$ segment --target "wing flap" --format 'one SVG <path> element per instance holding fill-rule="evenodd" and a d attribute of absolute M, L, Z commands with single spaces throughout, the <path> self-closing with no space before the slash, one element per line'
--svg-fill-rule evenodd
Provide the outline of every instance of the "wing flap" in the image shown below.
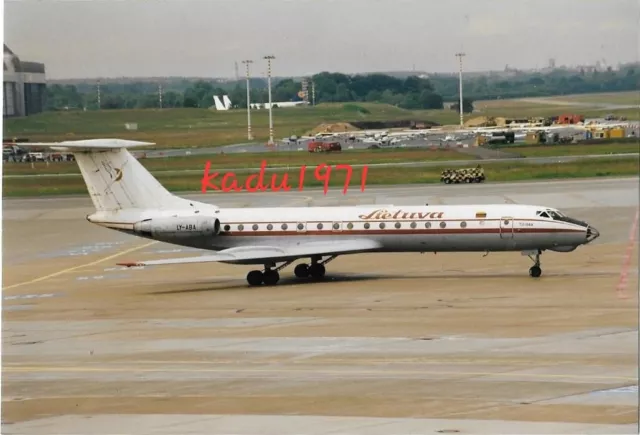
<path fill-rule="evenodd" d="M 226 249 L 210 255 L 204 255 L 196 257 L 187 257 L 167 259 L 126 262 L 117 263 L 118 265 L 130 267 L 139 266 L 204 263 L 211 262 L 226 262 L 233 263 L 271 261 L 282 261 L 317 255 L 321 256 L 349 254 L 375 251 L 381 247 L 381 243 L 368 239 L 346 240 L 327 242 L 309 242 L 298 245 L 284 247 L 272 246 L 248 246 Z"/>

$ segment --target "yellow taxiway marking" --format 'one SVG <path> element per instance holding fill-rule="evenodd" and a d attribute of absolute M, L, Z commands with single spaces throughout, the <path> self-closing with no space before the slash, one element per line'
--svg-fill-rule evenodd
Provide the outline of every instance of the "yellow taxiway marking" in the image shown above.
<path fill-rule="evenodd" d="M 273 374 L 292 374 L 296 373 L 323 374 L 341 374 L 346 376 L 361 375 L 386 375 L 390 374 L 397 375 L 438 375 L 471 376 L 520 377 L 541 378 L 596 379 L 605 379 L 619 381 L 637 381 L 637 377 L 613 376 L 599 376 L 560 374 L 534 374 L 507 372 L 458 372 L 454 371 L 404 370 L 387 370 L 383 368 L 379 370 L 362 370 L 352 371 L 347 369 L 343 370 L 330 370 L 313 367 L 302 369 L 292 367 L 285 369 L 265 369 L 213 368 L 190 367 L 182 368 L 105 367 L 89 367 L 85 366 L 71 367 L 19 366 L 4 366 L 2 372 L 40 372 L 44 373 L 59 372 L 73 373 L 94 372 L 100 373 L 119 372 L 139 372 L 143 373 L 160 372 L 172 372 L 205 373 L 209 372 L 230 373 L 236 372 L 240 373 Z"/>
<path fill-rule="evenodd" d="M 86 267 L 93 266 L 98 264 L 118 257 L 135 251 L 149 246 L 159 242 L 153 241 L 140 246 L 134 247 L 91 262 L 69 268 L 61 270 L 57 272 L 27 281 L 19 283 L 4 287 L 2 291 L 25 285 L 32 284 L 42 281 L 67 273 Z"/>

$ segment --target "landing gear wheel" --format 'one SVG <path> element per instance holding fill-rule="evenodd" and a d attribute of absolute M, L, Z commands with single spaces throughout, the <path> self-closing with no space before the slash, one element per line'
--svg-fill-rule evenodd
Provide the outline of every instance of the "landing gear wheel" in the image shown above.
<path fill-rule="evenodd" d="M 312 264 L 309 268 L 309 273 L 312 278 L 316 279 L 320 279 L 324 277 L 326 270 L 324 265 L 320 263 L 314 263 L 316 264 Z"/>
<path fill-rule="evenodd" d="M 538 266 L 532 266 L 529 271 L 530 276 L 536 278 L 540 277 L 542 273 L 542 271 L 540 267 Z"/>
<path fill-rule="evenodd" d="M 531 257 L 531 255 L 528 256 L 534 261 L 534 266 L 532 266 L 529 270 L 529 275 L 534 278 L 536 278 L 540 277 L 542 273 L 541 267 L 540 257 L 543 251 L 539 250 L 538 250 L 535 256 L 535 259 Z"/>
<path fill-rule="evenodd" d="M 297 278 L 308 278 L 310 274 L 310 270 L 308 265 L 306 264 L 298 264 L 294 269 L 294 273 Z"/>
<path fill-rule="evenodd" d="M 257 286 L 262 284 L 263 280 L 263 274 L 261 271 L 257 270 L 252 270 L 254 271 L 249 272 L 246 278 L 250 286 Z"/>
<path fill-rule="evenodd" d="M 269 286 L 276 285 L 279 280 L 279 272 L 272 270 L 266 270 L 263 274 L 263 278 L 264 284 Z"/>

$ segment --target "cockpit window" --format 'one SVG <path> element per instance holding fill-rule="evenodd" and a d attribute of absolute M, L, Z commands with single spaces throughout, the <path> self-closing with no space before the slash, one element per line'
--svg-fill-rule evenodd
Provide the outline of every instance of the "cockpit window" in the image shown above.
<path fill-rule="evenodd" d="M 559 219 L 560 217 L 556 212 L 549 210 L 548 212 L 549 216 L 553 219 Z"/>
<path fill-rule="evenodd" d="M 570 223 L 577 225 L 589 227 L 586 222 L 577 220 L 569 217 L 562 213 L 556 210 L 548 209 L 546 210 L 540 210 L 536 212 L 536 215 L 545 218 L 549 218 L 558 221 Z"/>
<path fill-rule="evenodd" d="M 566 217 L 565 215 L 558 211 L 552 210 L 547 210 L 548 215 L 553 219 L 557 220 L 561 220 Z"/>

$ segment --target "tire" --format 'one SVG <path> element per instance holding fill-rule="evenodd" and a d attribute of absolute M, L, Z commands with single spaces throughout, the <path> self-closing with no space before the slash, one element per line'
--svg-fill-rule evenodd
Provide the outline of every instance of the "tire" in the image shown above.
<path fill-rule="evenodd" d="M 263 282 L 263 275 L 261 271 L 260 271 L 255 270 L 248 273 L 247 278 L 249 285 L 254 286 L 261 285 Z"/>
<path fill-rule="evenodd" d="M 307 264 L 298 264 L 294 269 L 294 273 L 296 277 L 301 278 L 305 278 L 309 277 L 309 268 Z"/>
<path fill-rule="evenodd" d="M 529 273 L 531 277 L 536 278 L 540 277 L 542 273 L 542 272 L 541 268 L 537 266 L 534 266 L 530 268 Z"/>
<path fill-rule="evenodd" d="M 326 270 L 324 265 L 319 263 L 318 263 L 311 265 L 309 268 L 309 274 L 313 279 L 318 280 L 324 278 L 324 277 Z"/>
<path fill-rule="evenodd" d="M 273 270 L 266 272 L 263 274 L 263 281 L 265 285 L 270 286 L 276 285 L 279 280 L 279 273 L 276 271 L 271 271 Z"/>

